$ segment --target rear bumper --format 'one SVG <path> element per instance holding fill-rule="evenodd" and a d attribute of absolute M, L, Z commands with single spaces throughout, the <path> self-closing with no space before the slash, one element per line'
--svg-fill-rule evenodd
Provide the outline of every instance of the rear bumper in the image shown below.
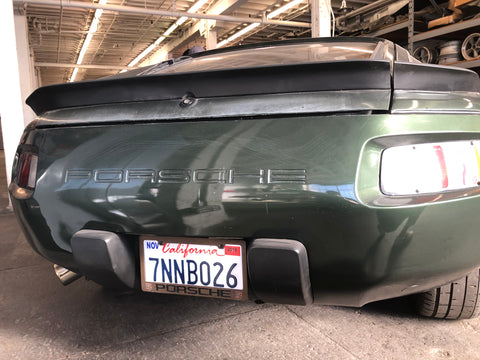
<path fill-rule="evenodd" d="M 309 275 L 308 258 L 305 247 L 298 241 L 282 239 L 256 239 L 250 242 L 247 255 L 249 293 L 253 293 L 251 297 L 265 302 L 282 303 L 301 305 L 309 304 L 313 301 Z M 72 237 L 72 254 L 81 274 L 91 280 L 108 287 L 127 288 L 138 288 L 139 273 L 140 269 L 131 244 L 126 237 L 111 232 L 90 230 L 81 230 Z"/>
<path fill-rule="evenodd" d="M 360 306 L 373 301 L 397 297 L 420 292 L 454 281 L 480 265 L 479 223 L 470 220 L 480 205 L 476 198 L 467 201 L 449 203 L 414 209 L 372 209 L 361 207 L 331 209 L 325 214 L 311 207 L 296 213 L 297 223 L 302 224 L 301 220 L 311 223 L 316 218 L 317 232 L 292 231 L 290 225 L 290 241 L 302 248 L 285 246 L 285 240 L 279 240 L 278 235 L 287 233 L 287 225 L 274 231 L 263 231 L 252 237 L 246 237 L 250 298 L 271 302 L 298 304 L 308 304 L 313 297 L 314 303 L 334 305 Z M 37 251 L 52 262 L 61 265 L 105 286 L 130 287 L 139 288 L 140 265 L 138 236 L 108 231 L 83 230 L 75 234 L 72 241 L 72 252 L 66 252 L 51 242 L 38 239 L 28 223 L 23 223 L 29 240 Z M 444 220 L 455 213 L 455 226 Z M 285 222 L 292 221 L 290 216 L 284 218 Z M 290 254 L 300 254 L 289 259 Z M 265 244 L 259 239 L 267 239 Z"/>

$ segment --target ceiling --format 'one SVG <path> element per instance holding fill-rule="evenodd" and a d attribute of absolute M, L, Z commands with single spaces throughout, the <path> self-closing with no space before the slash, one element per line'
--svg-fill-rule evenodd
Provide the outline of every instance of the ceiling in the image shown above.
<path fill-rule="evenodd" d="M 117 73 L 157 40 L 179 17 L 161 16 L 153 13 L 160 11 L 186 12 L 195 4 L 197 0 L 107 0 L 107 5 L 115 6 L 122 11 L 104 10 L 99 19 L 97 30 L 92 37 L 81 63 L 90 67 L 79 69 L 74 81 L 95 79 Z M 25 16 L 28 24 L 29 43 L 40 85 L 45 85 L 69 81 L 95 15 L 95 9 L 71 7 L 71 3 L 96 4 L 98 0 L 78 0 L 74 1 L 50 0 L 41 5 L 31 0 L 14 0 L 15 10 Z M 214 13 L 239 18 L 261 18 L 293 0 L 207 0 L 197 13 L 209 14 Z M 167 50 L 171 59 L 181 56 L 184 51 L 196 45 L 205 47 L 205 39 L 199 31 L 194 31 L 202 20 L 190 18 L 179 26 L 160 44 L 139 63 L 145 60 L 159 49 Z M 281 24 L 283 25 L 261 25 L 228 44 L 232 45 L 311 36 L 309 28 Z M 304 0 L 283 13 L 273 19 L 310 23 L 310 7 L 309 0 Z M 217 20 L 214 28 L 219 42 L 248 26 L 247 22 Z M 368 0 L 347 0 L 348 7 L 356 9 L 372 1 Z M 332 0 L 332 9 L 338 9 L 341 5 L 341 0 Z M 142 14 L 122 10 L 131 8 L 144 10 Z"/>

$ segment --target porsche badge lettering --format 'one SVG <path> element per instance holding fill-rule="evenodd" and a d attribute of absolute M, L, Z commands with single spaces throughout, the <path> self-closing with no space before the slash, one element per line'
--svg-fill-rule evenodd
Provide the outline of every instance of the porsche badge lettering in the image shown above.
<path fill-rule="evenodd" d="M 255 171 L 245 172 L 232 169 L 136 169 L 67 169 L 64 179 L 65 183 L 76 181 L 88 181 L 92 180 L 96 183 L 128 183 L 136 181 L 141 181 L 148 182 L 152 184 L 183 184 L 190 183 L 231 184 L 240 183 L 249 180 L 259 184 L 307 184 L 307 173 L 305 169 L 260 169 Z"/>

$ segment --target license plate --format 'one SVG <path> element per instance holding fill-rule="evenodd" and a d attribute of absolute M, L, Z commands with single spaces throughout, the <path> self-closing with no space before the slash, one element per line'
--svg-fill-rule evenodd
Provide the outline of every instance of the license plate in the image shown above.
<path fill-rule="evenodd" d="M 195 296 L 211 297 L 236 300 L 248 300 L 247 287 L 245 242 L 240 240 L 216 239 L 202 239 L 153 237 L 142 236 L 140 240 L 141 278 L 143 291 L 150 292 Z"/>

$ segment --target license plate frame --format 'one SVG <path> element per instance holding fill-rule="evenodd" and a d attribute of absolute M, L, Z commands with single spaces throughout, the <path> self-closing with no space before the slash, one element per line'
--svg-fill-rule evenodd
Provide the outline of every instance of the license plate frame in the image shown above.
<path fill-rule="evenodd" d="M 244 240 L 225 238 L 199 238 L 144 236 L 140 236 L 139 246 L 140 256 L 141 287 L 143 292 L 206 297 L 244 301 L 248 300 L 248 290 L 246 256 L 246 244 Z M 192 262 L 196 263 L 196 272 L 187 273 L 192 267 Z M 203 277 L 207 278 L 208 273 L 208 286 L 204 286 Z M 194 274 L 197 280 L 195 284 L 190 283 L 191 278 L 195 279 Z M 237 287 L 231 288 L 232 282 Z M 196 250 L 203 253 L 195 254 Z M 199 259 L 203 259 L 199 266 Z M 167 260 L 174 260 L 169 262 L 167 267 Z M 187 272 L 184 271 L 187 264 Z M 224 285 L 222 287 L 213 285 Z"/>

